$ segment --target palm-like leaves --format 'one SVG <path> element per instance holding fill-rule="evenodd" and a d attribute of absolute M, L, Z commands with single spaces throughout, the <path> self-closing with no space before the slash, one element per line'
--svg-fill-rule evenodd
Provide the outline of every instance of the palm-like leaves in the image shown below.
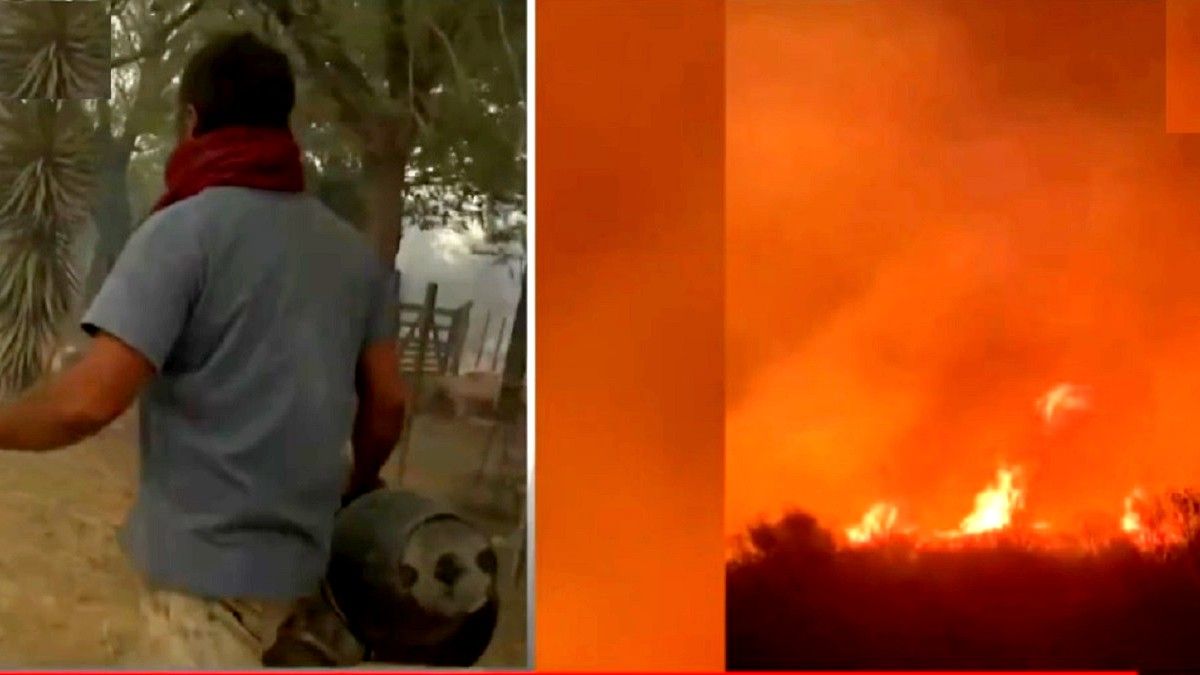
<path fill-rule="evenodd" d="M 49 221 L 8 218 L 0 220 L 0 389 L 6 392 L 19 392 L 34 384 L 42 374 L 62 323 L 69 311 L 78 288 L 78 278 L 71 259 L 70 235 Z"/>
<path fill-rule="evenodd" d="M 70 102 L 34 101 L 0 102 L 0 216 L 29 216 L 75 222 L 89 212 L 94 165 L 91 122 L 80 105 Z"/>
<path fill-rule="evenodd" d="M 0 389 L 11 392 L 26 388 L 39 378 L 58 331 L 69 312 L 79 284 L 71 253 L 71 239 L 89 217 L 94 173 L 90 121 L 78 103 L 35 100 L 0 103 L 0 220 Z"/>
<path fill-rule="evenodd" d="M 108 98 L 110 90 L 111 31 L 106 2 L 99 0 L 88 0 L 69 2 L 53 0 L 32 0 L 28 1 L 0 0 L 0 97 L 24 99 L 93 99 Z"/>

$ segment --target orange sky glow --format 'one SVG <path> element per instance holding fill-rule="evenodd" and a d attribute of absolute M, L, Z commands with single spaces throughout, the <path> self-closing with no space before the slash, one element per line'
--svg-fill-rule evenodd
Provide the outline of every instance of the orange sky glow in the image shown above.
<path fill-rule="evenodd" d="M 1026 508 L 1060 527 L 1092 518 L 1120 519 L 1123 498 L 1135 487 L 1200 486 L 1200 136 L 1164 133 L 1164 5 L 1147 0 L 1051 1 L 738 0 L 727 8 L 727 354 L 726 531 L 737 532 L 754 519 L 797 506 L 835 527 L 855 522 L 873 502 L 888 499 L 925 528 L 954 527 L 1002 463 L 1021 465 L 1028 482 Z M 1088 388 L 1090 406 L 1060 427 L 1048 428 L 1036 402 L 1064 381 Z"/>

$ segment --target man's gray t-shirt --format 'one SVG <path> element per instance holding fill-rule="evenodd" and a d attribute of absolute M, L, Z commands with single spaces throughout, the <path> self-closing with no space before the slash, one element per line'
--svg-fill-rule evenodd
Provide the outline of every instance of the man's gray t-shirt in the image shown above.
<path fill-rule="evenodd" d="M 298 597 L 315 590 L 326 567 L 333 520 L 349 468 L 345 452 L 356 407 L 355 375 L 358 357 L 367 343 L 396 338 L 394 277 L 362 237 L 310 196 L 217 186 L 152 215 L 132 236 L 83 320 L 85 331 L 105 331 L 142 353 L 159 371 L 141 398 L 141 474 L 138 495 L 121 537 L 127 552 L 152 585 L 208 597 L 278 599 Z"/>

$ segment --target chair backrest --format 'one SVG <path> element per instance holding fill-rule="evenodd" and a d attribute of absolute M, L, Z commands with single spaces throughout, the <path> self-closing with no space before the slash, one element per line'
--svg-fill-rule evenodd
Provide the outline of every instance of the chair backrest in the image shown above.
<path fill-rule="evenodd" d="M 470 311 L 473 303 L 468 302 L 454 309 L 436 308 L 431 317 L 425 317 L 425 310 L 422 305 L 405 303 L 400 305 L 400 327 L 398 342 L 401 354 L 401 370 L 406 373 L 454 374 L 458 369 L 469 326 Z"/>

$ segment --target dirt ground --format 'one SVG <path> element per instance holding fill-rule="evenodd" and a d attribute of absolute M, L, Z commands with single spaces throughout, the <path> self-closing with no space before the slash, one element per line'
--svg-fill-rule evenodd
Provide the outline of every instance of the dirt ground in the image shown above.
<path fill-rule="evenodd" d="M 136 419 L 131 413 L 97 436 L 73 448 L 49 454 L 0 453 L 0 667 L 107 666 L 119 664 L 137 642 L 140 634 L 139 586 L 116 543 L 115 534 L 132 500 L 136 474 Z M 461 421 L 419 418 L 415 424 L 403 486 L 446 500 L 496 537 L 515 532 L 519 512 L 497 507 L 495 491 L 483 489 L 473 476 L 485 440 L 484 429 Z M 479 665 L 487 667 L 523 667 L 527 664 L 526 633 L 526 586 L 505 577 L 501 589 L 502 612 L 495 640 Z M 510 572 L 515 548 L 506 545 L 501 551 L 502 572 Z"/>

